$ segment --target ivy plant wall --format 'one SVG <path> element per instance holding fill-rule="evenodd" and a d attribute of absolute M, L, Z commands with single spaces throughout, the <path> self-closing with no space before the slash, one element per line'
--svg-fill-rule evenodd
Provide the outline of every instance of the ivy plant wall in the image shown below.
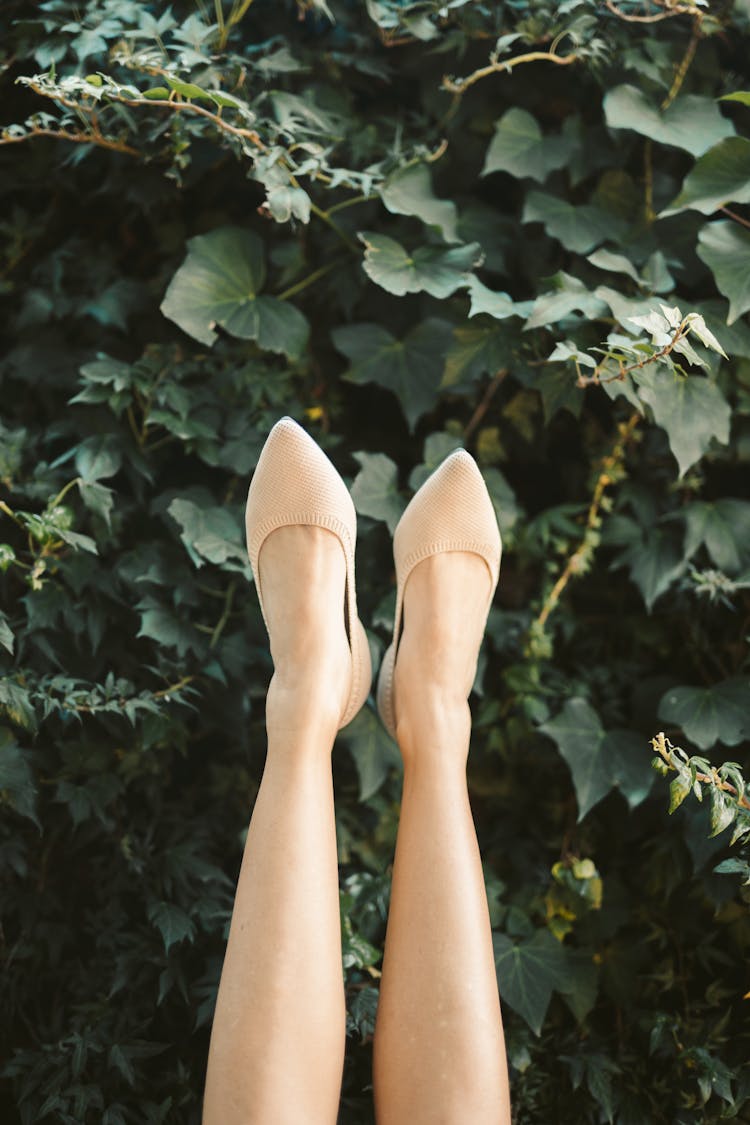
<path fill-rule="evenodd" d="M 169 7 L 144 0 L 7 0 L 1 13 L 0 269 L 3 303 L 0 417 L 0 645 L 1 1119 L 11 1125 L 197 1123 L 211 1017 L 245 829 L 264 761 L 263 700 L 271 665 L 243 542 L 241 508 L 265 433 L 285 413 L 305 424 L 349 481 L 359 516 L 359 595 L 375 658 L 385 649 L 395 601 L 390 534 L 408 498 L 445 454 L 462 444 L 478 458 L 505 538 L 503 568 L 476 685 L 470 787 L 486 872 L 518 1125 L 682 1125 L 750 1119 L 748 802 L 743 780 L 750 742 L 750 7 L 747 2 L 391 0 L 175 0 Z M 340 1121 L 369 1123 L 371 1043 L 399 797 L 398 755 L 370 704 L 342 736 L 334 760 L 349 1031 Z"/>

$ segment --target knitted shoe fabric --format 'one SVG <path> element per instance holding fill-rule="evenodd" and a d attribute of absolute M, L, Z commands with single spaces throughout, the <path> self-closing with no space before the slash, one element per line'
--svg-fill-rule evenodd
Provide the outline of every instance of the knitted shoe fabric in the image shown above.
<path fill-rule="evenodd" d="M 410 574 L 421 561 L 435 554 L 460 551 L 478 554 L 484 561 L 491 577 L 491 587 L 486 609 L 488 613 L 498 580 L 502 546 L 494 509 L 482 476 L 473 458 L 460 448 L 443 461 L 412 498 L 397 525 L 394 536 L 394 555 L 397 583 L 397 594 L 392 643 L 384 655 L 378 680 L 377 697 L 378 710 L 389 733 L 395 738 L 396 718 L 393 684 L 394 670 L 401 630 L 405 587 Z"/>
<path fill-rule="evenodd" d="M 356 536 L 356 513 L 346 486 L 331 462 L 311 437 L 292 418 L 282 418 L 272 429 L 264 445 L 249 488 L 246 509 L 247 548 L 264 620 L 267 626 L 258 562 L 263 543 L 270 533 L 284 526 L 305 525 L 322 527 L 332 532 L 339 539 L 346 563 L 346 583 L 344 597 L 344 613 L 352 661 L 352 676 L 350 694 L 338 728 L 347 725 L 360 709 L 369 694 L 372 675 L 367 637 L 357 614 L 355 583 L 354 551 Z"/>

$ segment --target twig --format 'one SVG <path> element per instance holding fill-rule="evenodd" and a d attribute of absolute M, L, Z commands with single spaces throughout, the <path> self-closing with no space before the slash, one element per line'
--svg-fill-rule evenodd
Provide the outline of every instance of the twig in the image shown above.
<path fill-rule="evenodd" d="M 678 5 L 671 7 L 667 10 L 662 12 L 649 15 L 632 15 L 624 12 L 611 0 L 605 0 L 605 4 L 606 8 L 619 18 L 627 22 L 650 24 L 658 22 L 684 14 L 696 14 L 695 8 L 686 6 Z"/>
<path fill-rule="evenodd" d="M 720 210 L 733 220 L 750 229 L 750 221 L 738 215 L 727 207 L 721 207 Z"/>
<path fill-rule="evenodd" d="M 662 112 L 669 108 L 679 92 L 692 62 L 702 35 L 703 13 L 697 12 L 695 16 L 692 34 L 682 61 L 677 67 L 672 85 L 660 108 Z"/>
<path fill-rule="evenodd" d="M 441 85 L 443 90 L 460 96 L 471 86 L 481 79 L 495 73 L 510 73 L 517 65 L 538 61 L 546 61 L 562 66 L 566 66 L 578 61 L 578 56 L 574 54 L 559 56 L 551 49 L 550 51 L 535 51 L 504 61 L 494 59 L 486 66 L 477 70 L 465 78 L 461 79 L 454 79 L 444 76 Z"/>
<path fill-rule="evenodd" d="M 636 410 L 627 421 L 619 427 L 618 437 L 610 453 L 603 460 L 587 515 L 583 539 L 577 548 L 569 557 L 563 570 L 546 598 L 541 610 L 531 627 L 531 631 L 539 633 L 543 632 L 548 618 L 556 606 L 565 588 L 573 576 L 581 572 L 586 561 L 592 550 L 590 535 L 598 526 L 600 521 L 599 513 L 606 489 L 614 483 L 616 470 L 623 461 L 626 447 L 641 417 Z"/>
<path fill-rule="evenodd" d="M 717 772 L 710 774 L 696 772 L 695 779 L 705 784 L 711 785 L 728 793 L 736 799 L 739 807 L 750 810 L 750 802 L 745 795 L 740 796 L 735 786 L 719 777 Z M 672 770 L 679 771 L 681 767 L 674 763 L 672 755 L 672 747 L 662 731 L 656 737 L 650 740 L 653 749 L 667 764 Z"/>
<path fill-rule="evenodd" d="M 38 137 L 47 137 L 59 140 L 69 141 L 74 143 L 93 144 L 103 148 L 142 158 L 142 153 L 124 142 L 111 139 L 100 133 L 76 133 L 65 130 L 57 130 L 46 128 L 33 128 L 28 132 L 20 135 L 10 136 L 6 133 L 0 135 L 0 145 L 19 143 Z"/>
<path fill-rule="evenodd" d="M 488 386 L 483 397 L 466 426 L 463 433 L 463 440 L 467 444 L 481 422 L 488 409 L 492 399 L 501 384 L 509 372 L 507 368 L 502 368 L 493 377 Z"/>
<path fill-rule="evenodd" d="M 603 379 L 599 374 L 602 363 L 598 364 L 593 373 L 589 376 L 579 371 L 577 382 L 577 387 L 584 387 L 592 384 L 596 385 L 616 381 L 622 381 L 628 373 L 640 369 L 669 355 L 676 345 L 688 332 L 690 326 L 688 320 L 684 320 L 674 329 L 674 334 L 669 343 L 657 352 L 629 365 L 621 365 L 616 375 Z"/>

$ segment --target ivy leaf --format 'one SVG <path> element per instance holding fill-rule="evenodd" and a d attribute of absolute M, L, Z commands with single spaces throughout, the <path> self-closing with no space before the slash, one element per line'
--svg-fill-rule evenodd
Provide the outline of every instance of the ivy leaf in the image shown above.
<path fill-rule="evenodd" d="M 470 385 L 485 374 L 494 374 L 509 364 L 512 353 L 512 340 L 506 327 L 500 324 L 485 324 L 458 325 L 452 332 L 453 340 L 444 358 L 445 363 L 442 380 L 442 387 L 454 387 Z"/>
<path fill-rule="evenodd" d="M 705 546 L 715 565 L 727 575 L 737 574 L 750 560 L 750 502 L 731 498 L 722 498 L 715 501 L 695 501 L 684 510 L 687 529 L 685 544 L 685 555 L 689 559 L 701 545 Z"/>
<path fill-rule="evenodd" d="M 387 291 L 398 296 L 423 291 L 437 298 L 446 298 L 466 284 L 469 271 L 480 262 L 481 256 L 479 243 L 471 243 L 446 250 L 440 247 L 424 246 L 417 248 L 411 255 L 395 240 L 387 236 L 369 232 L 362 232 L 358 235 L 365 246 L 363 267 L 371 280 Z"/>
<path fill-rule="evenodd" d="M 226 508 L 214 507 L 203 508 L 189 499 L 175 498 L 169 505 L 167 511 L 182 528 L 181 537 L 195 566 L 199 568 L 207 561 L 220 566 L 224 569 L 250 574 L 250 570 L 241 525 Z"/>
<path fill-rule="evenodd" d="M 582 281 L 560 270 L 551 280 L 556 288 L 537 297 L 534 303 L 531 315 L 524 325 L 524 331 L 559 322 L 569 316 L 575 311 L 580 311 L 588 319 L 596 319 L 606 312 L 607 306 L 604 300 L 587 289 Z"/>
<path fill-rule="evenodd" d="M 522 223 L 538 222 L 543 224 L 547 233 L 560 241 L 566 249 L 583 254 L 590 251 L 600 243 L 613 236 L 613 227 L 616 231 L 622 226 L 613 215 L 603 211 L 595 205 L 585 204 L 577 206 L 560 197 L 537 191 L 528 193 L 522 216 Z"/>
<path fill-rule="evenodd" d="M 636 283 L 641 284 L 641 279 L 633 263 L 625 255 L 617 254 L 603 247 L 588 255 L 587 260 L 598 269 L 609 272 L 622 273 L 632 278 Z"/>
<path fill-rule="evenodd" d="M 540 726 L 540 730 L 554 741 L 571 771 L 579 809 L 579 820 L 615 787 L 619 787 L 632 808 L 641 802 L 649 791 L 654 778 L 644 748 L 644 740 L 633 732 L 623 730 L 605 731 L 596 713 L 583 698 L 574 698 L 566 702 L 562 710 L 555 718 Z"/>
<path fill-rule="evenodd" d="M 735 131 L 731 121 L 724 117 L 713 99 L 696 95 L 681 95 L 664 111 L 655 108 L 640 89 L 631 85 L 621 85 L 609 91 L 604 99 L 604 108 L 607 125 L 611 128 L 631 130 L 659 143 L 683 149 L 695 157 L 700 156 L 723 138 L 733 136 Z"/>
<path fill-rule="evenodd" d="M 467 286 L 471 299 L 469 316 L 473 317 L 480 314 L 487 314 L 498 320 L 503 320 L 514 316 L 525 317 L 529 315 L 533 305 L 531 301 L 516 302 L 506 293 L 491 290 L 480 281 L 477 277 L 472 275 Z"/>
<path fill-rule="evenodd" d="M 708 687 L 677 686 L 664 694 L 659 705 L 659 716 L 663 721 L 676 724 L 682 729 L 686 737 L 702 750 L 709 749 L 719 742 L 732 747 L 750 735 L 750 680 L 743 678 L 733 678 Z"/>
<path fill-rule="evenodd" d="M 391 769 L 399 766 L 401 760 L 396 746 L 383 725 L 371 707 L 365 706 L 345 729 L 341 737 L 346 743 L 354 761 L 359 779 L 359 801 L 365 802 L 379 790 Z"/>
<path fill-rule="evenodd" d="M 386 454 L 360 452 L 352 454 L 362 467 L 350 489 L 351 496 L 358 513 L 385 522 L 392 534 L 406 505 L 397 490 L 397 466 Z"/>
<path fill-rule="evenodd" d="M 150 599 L 146 599 L 136 606 L 141 612 L 141 627 L 137 635 L 139 637 L 144 636 L 154 639 L 160 646 L 174 647 L 181 658 L 189 649 L 196 650 L 198 637 L 194 629 L 171 609 L 157 604 Z"/>
<path fill-rule="evenodd" d="M 428 318 L 413 329 L 401 340 L 396 339 L 387 329 L 379 325 L 367 323 L 341 327 L 334 330 L 332 336 L 334 346 L 352 362 L 344 376 L 345 380 L 359 384 L 373 382 L 393 392 L 397 397 L 411 430 L 422 415 L 433 409 L 437 401 L 443 373 L 444 358 L 451 336 L 451 324 L 437 318 Z"/>
<path fill-rule="evenodd" d="M 187 939 L 192 942 L 195 935 L 195 925 L 186 912 L 174 904 L 166 902 L 157 902 L 151 904 L 148 909 L 148 918 L 159 930 L 163 938 L 165 951 L 168 952 L 171 946 Z"/>
<path fill-rule="evenodd" d="M 457 233 L 457 209 L 452 201 L 438 199 L 433 192 L 429 170 L 424 163 L 405 165 L 388 176 L 380 190 L 382 201 L 390 213 L 417 217 L 428 226 L 437 227 L 446 242 L 455 243 L 462 241 Z"/>
<path fill-rule="evenodd" d="M 512 107 L 495 123 L 495 132 L 487 151 L 482 176 L 498 171 L 505 172 L 517 178 L 530 178 L 542 182 L 546 179 L 550 172 L 565 165 L 576 142 L 574 137 L 557 135 L 545 136 L 533 115 L 518 107 Z"/>
<path fill-rule="evenodd" d="M 698 237 L 697 254 L 711 270 L 717 287 L 730 303 L 727 324 L 731 324 L 750 309 L 750 231 L 742 229 L 730 220 L 710 223 L 703 227 Z"/>
<path fill-rule="evenodd" d="M 634 373 L 640 399 L 651 408 L 656 422 L 666 431 L 670 447 L 678 463 L 680 477 L 707 452 L 713 440 L 726 444 L 729 440 L 731 409 L 717 384 L 702 376 L 696 375 L 683 376 L 655 366 Z"/>
<path fill-rule="evenodd" d="M 262 349 L 286 354 L 289 358 L 297 358 L 306 346 L 309 328 L 306 318 L 293 305 L 270 296 L 258 296 L 265 280 L 265 267 L 262 241 L 252 232 L 237 227 L 224 227 L 188 240 L 188 256 L 173 277 L 161 306 L 162 313 L 195 339 L 209 346 L 217 339 L 216 327 L 220 326 L 231 335 L 244 339 L 255 340 Z"/>
<path fill-rule="evenodd" d="M 87 483 L 97 482 L 115 475 L 118 471 L 122 462 L 122 455 L 117 439 L 111 434 L 93 436 L 84 440 L 77 448 L 75 459 L 76 469 L 83 480 Z"/>
<path fill-rule="evenodd" d="M 713 147 L 700 158 L 685 179 L 680 193 L 660 217 L 665 217 L 690 209 L 699 211 L 706 215 L 712 214 L 728 202 L 743 203 L 750 202 L 750 140 L 742 137 L 728 137 Z"/>
<path fill-rule="evenodd" d="M 681 537 L 669 528 L 654 526 L 644 530 L 633 524 L 632 542 L 620 557 L 620 562 L 629 566 L 631 579 L 638 587 L 650 612 L 656 599 L 668 589 L 685 568 L 685 559 Z M 621 524 L 628 524 L 632 521 L 620 520 Z"/>
<path fill-rule="evenodd" d="M 493 945 L 498 985 L 502 999 L 521 1015 L 536 1035 L 540 1035 L 553 990 L 566 985 L 566 954 L 559 942 L 546 930 L 537 930 L 530 939 L 515 943 L 505 934 L 493 933 Z"/>
<path fill-rule="evenodd" d="M 110 527 L 111 525 L 111 512 L 113 505 L 113 490 L 95 481 L 88 482 L 82 479 L 78 483 L 79 492 L 84 503 L 88 509 L 101 516 Z"/>
<path fill-rule="evenodd" d="M 0 610 L 0 644 L 11 654 L 13 653 L 14 635 L 8 623 L 7 616 Z"/>
<path fill-rule="evenodd" d="M 6 802 L 20 815 L 32 820 L 41 832 L 41 827 L 36 810 L 36 788 L 28 757 L 15 741 L 11 732 L 5 728 L 0 727 L 0 804 Z"/>

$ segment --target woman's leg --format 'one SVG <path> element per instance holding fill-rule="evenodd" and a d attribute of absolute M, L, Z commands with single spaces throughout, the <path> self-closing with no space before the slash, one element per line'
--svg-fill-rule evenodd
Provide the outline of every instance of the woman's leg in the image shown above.
<path fill-rule="evenodd" d="M 432 556 L 418 565 L 408 579 L 404 605 L 404 626 L 396 662 L 394 689 L 398 739 L 404 762 L 404 785 L 374 1047 L 375 1115 L 380 1125 L 510 1125 L 507 1067 L 485 888 L 465 777 L 470 731 L 469 696 L 482 634 L 490 577 L 480 557 L 461 552 Z"/>
<path fill-rule="evenodd" d="M 344 623 L 345 558 L 337 538 L 320 528 L 294 526 L 273 532 L 262 547 L 259 565 L 275 670 L 267 698 L 268 753 L 263 777 L 249 827 L 215 1013 L 208 1064 L 203 1125 L 330 1125 L 336 1121 L 345 1042 L 345 1013 L 341 953 L 337 859 L 330 752 L 349 690 L 351 663 Z"/>

